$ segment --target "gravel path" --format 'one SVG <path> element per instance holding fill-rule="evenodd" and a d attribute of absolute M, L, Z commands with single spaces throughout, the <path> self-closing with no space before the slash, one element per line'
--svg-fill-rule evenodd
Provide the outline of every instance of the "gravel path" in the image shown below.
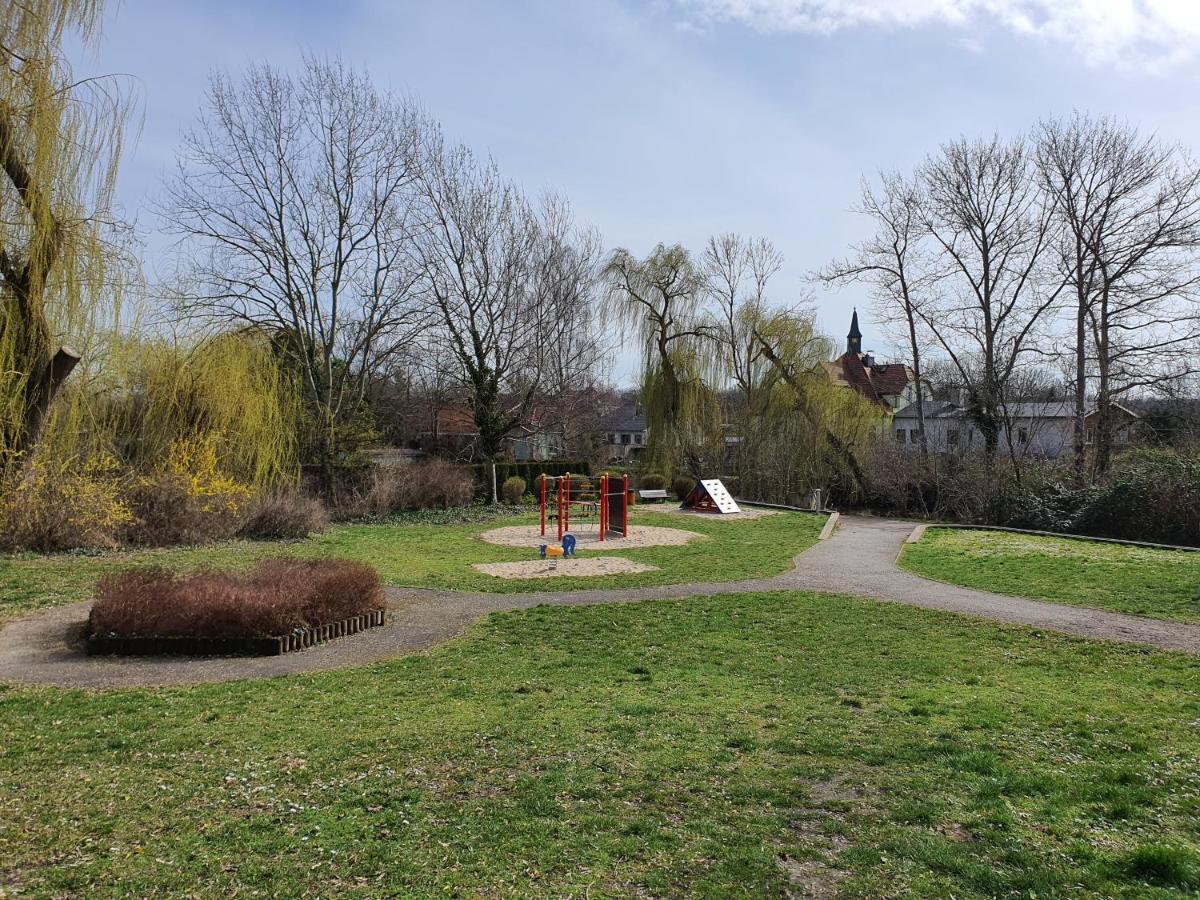
<path fill-rule="evenodd" d="M 734 582 L 514 594 L 475 594 L 413 589 L 388 589 L 389 615 L 385 625 L 305 651 L 260 658 L 90 658 L 83 655 L 78 638 L 91 602 L 56 607 L 0 630 L 0 680 L 88 688 L 123 688 L 260 678 L 362 665 L 429 648 L 461 633 L 471 622 L 488 613 L 540 605 L 580 605 L 760 591 L 807 590 L 841 593 L 1034 627 L 1081 637 L 1126 642 L 1200 655 L 1200 625 L 1171 622 L 982 592 L 928 580 L 899 569 L 894 562 L 913 524 L 894 520 L 844 516 L 832 537 L 797 556 L 794 570 L 776 577 Z"/>

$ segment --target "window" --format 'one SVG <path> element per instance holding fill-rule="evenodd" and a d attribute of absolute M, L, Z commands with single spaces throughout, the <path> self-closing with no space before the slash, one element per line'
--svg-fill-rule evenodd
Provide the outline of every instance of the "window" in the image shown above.
<path fill-rule="evenodd" d="M 621 433 L 621 445 L 630 445 L 632 437 L 630 433 Z"/>
<path fill-rule="evenodd" d="M 1018 443 L 1022 446 L 1028 445 L 1029 441 L 1029 433 L 1027 428 L 1018 428 Z"/>
<path fill-rule="evenodd" d="M 643 445 L 643 435 L 640 431 L 634 434 L 634 443 L 637 445 Z"/>
<path fill-rule="evenodd" d="M 906 431 L 902 429 L 898 429 L 895 433 L 897 442 L 900 444 L 904 444 L 906 441 Z"/>
<path fill-rule="evenodd" d="M 959 439 L 959 429 L 948 429 L 946 434 L 947 436 L 947 444 L 951 447 L 957 447 Z"/>

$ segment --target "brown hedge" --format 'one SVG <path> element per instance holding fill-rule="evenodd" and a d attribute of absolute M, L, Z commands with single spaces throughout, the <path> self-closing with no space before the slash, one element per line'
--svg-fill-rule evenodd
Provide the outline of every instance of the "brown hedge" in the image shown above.
<path fill-rule="evenodd" d="M 99 580 L 89 623 L 90 634 L 130 637 L 190 637 L 235 638 L 285 635 L 294 629 L 332 623 L 384 608 L 384 596 L 377 572 L 370 566 L 353 561 L 332 559 L 314 560 L 266 559 L 245 574 L 205 571 L 183 577 L 163 568 L 130 569 Z"/>

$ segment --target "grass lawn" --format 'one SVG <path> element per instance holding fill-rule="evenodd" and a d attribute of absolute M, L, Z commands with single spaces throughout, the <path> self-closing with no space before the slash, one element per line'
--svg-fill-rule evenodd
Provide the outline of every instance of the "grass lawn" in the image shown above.
<path fill-rule="evenodd" d="M 557 591 L 598 587 L 627 587 L 734 580 L 775 575 L 788 570 L 793 556 L 815 543 L 826 517 L 798 512 L 737 521 L 636 510 L 633 522 L 693 530 L 707 537 L 686 546 L 622 549 L 618 540 L 602 552 L 657 566 L 659 571 L 585 578 L 506 580 L 482 574 L 471 567 L 473 563 L 534 559 L 536 550 L 496 546 L 479 540 L 477 534 L 490 528 L 536 521 L 536 512 L 467 525 L 397 524 L 350 524 L 336 526 L 308 540 L 295 542 L 234 541 L 211 546 L 126 552 L 90 556 L 63 554 L 0 557 L 0 623 L 19 617 L 37 607 L 89 598 L 97 577 L 118 567 L 155 564 L 188 571 L 202 566 L 241 568 L 266 555 L 335 556 L 365 561 L 376 567 L 387 585 L 498 592 Z"/>
<path fill-rule="evenodd" d="M 974 588 L 1158 618 L 1200 623 L 1200 553 L 1162 550 L 1013 533 L 930 528 L 918 543 L 905 546 L 900 565 L 919 575 Z"/>
<path fill-rule="evenodd" d="M 584 607 L 544 607 L 492 616 L 436 651 L 363 668 L 259 682 L 102 694 L 0 686 L 0 887 L 31 896 L 249 896 L 778 896 L 810 886 L 856 896 L 1174 896 L 1200 887 L 1200 672 L 1193 658 L 985 624 L 945 614 L 831 596 L 779 593 Z"/>

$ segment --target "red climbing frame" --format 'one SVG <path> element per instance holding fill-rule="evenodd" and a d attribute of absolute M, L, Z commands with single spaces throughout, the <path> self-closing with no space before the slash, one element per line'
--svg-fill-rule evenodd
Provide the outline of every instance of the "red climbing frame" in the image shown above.
<path fill-rule="evenodd" d="M 609 536 L 628 537 L 628 474 L 619 479 L 605 474 L 600 477 L 597 499 L 599 522 L 599 540 L 603 541 Z M 568 473 L 561 476 L 540 475 L 540 534 L 545 537 L 549 505 L 552 501 L 556 509 L 548 516 L 557 520 L 557 534 L 559 542 L 570 529 L 571 493 L 571 477 Z"/>

